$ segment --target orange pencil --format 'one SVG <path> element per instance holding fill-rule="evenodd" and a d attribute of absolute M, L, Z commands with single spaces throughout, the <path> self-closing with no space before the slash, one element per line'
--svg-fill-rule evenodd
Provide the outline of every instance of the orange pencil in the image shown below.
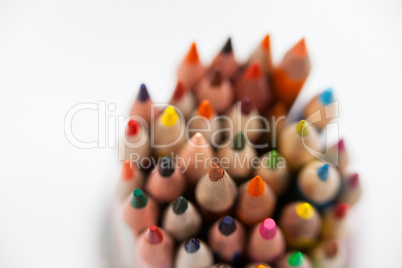
<path fill-rule="evenodd" d="M 313 122 L 313 124 L 317 129 L 321 129 L 325 128 L 328 123 L 338 114 L 337 105 L 331 105 L 334 101 L 333 91 L 330 87 L 324 91 L 313 98 L 305 107 L 304 116 L 309 122 Z"/>
<path fill-rule="evenodd" d="M 200 102 L 206 99 L 209 100 L 212 106 L 217 113 L 220 114 L 226 111 L 229 106 L 233 103 L 234 95 L 233 89 L 230 82 L 228 78 L 222 74 L 222 72 L 218 69 L 212 69 L 208 74 L 203 77 L 197 86 L 195 93 L 198 101 Z"/>
<path fill-rule="evenodd" d="M 147 180 L 145 188 L 149 194 L 153 196 L 155 200 L 161 203 L 170 202 L 174 200 L 180 196 L 184 192 L 186 184 L 185 180 L 180 170 L 175 167 L 173 162 L 171 158 L 167 156 L 161 158 L 160 162 L 158 165 L 152 172 Z"/>
<path fill-rule="evenodd" d="M 157 156 L 162 156 L 171 155 L 171 153 L 177 153 L 178 151 L 185 142 L 185 129 L 184 118 L 181 118 L 175 110 L 173 106 L 168 106 L 163 112 L 157 119 L 154 128 L 154 149 Z"/>
<path fill-rule="evenodd" d="M 236 99 L 240 101 L 245 98 L 249 98 L 255 104 L 257 108 L 260 113 L 264 112 L 268 107 L 272 99 L 271 92 L 265 75 L 263 75 L 259 62 L 255 61 L 256 62 L 251 63 L 249 67 L 238 78 L 235 82 Z"/>
<path fill-rule="evenodd" d="M 236 220 L 229 216 L 225 216 L 212 225 L 208 233 L 208 238 L 209 244 L 214 253 L 218 258 L 228 262 L 237 262 L 242 255 L 244 250 L 245 238 L 245 234 L 243 226 Z"/>
<path fill-rule="evenodd" d="M 269 264 L 258 262 L 254 262 L 256 263 L 251 263 L 246 266 L 245 268 L 272 268 L 272 266 L 267 265 Z"/>
<path fill-rule="evenodd" d="M 250 239 L 249 243 L 248 252 L 249 257 L 254 261 L 258 261 L 270 263 L 275 261 L 279 259 L 284 253 L 286 249 L 286 245 L 284 237 L 281 230 L 277 226 L 274 220 L 270 218 L 268 218 L 253 228 L 250 235 Z"/>
<path fill-rule="evenodd" d="M 300 122 L 287 125 L 282 131 L 279 138 L 279 145 L 278 149 L 281 154 L 287 161 L 289 167 L 293 169 L 299 169 L 308 162 L 314 159 L 314 154 L 319 151 L 319 138 L 318 133 L 313 126 L 309 125 L 305 120 L 301 120 Z"/>
<path fill-rule="evenodd" d="M 132 164 L 129 160 L 125 160 L 123 163 L 121 174 L 116 186 L 116 195 L 121 201 L 127 198 L 128 195 L 133 192 L 135 188 L 141 188 L 143 187 L 144 179 L 144 175 L 142 171 L 136 168 L 136 166 Z"/>
<path fill-rule="evenodd" d="M 231 208 L 235 201 L 237 194 L 237 189 L 235 183 L 231 177 L 218 165 L 214 163 L 210 170 L 208 174 L 204 175 L 198 182 L 196 186 L 195 192 L 195 196 L 198 203 L 205 211 L 216 213 L 225 213 Z"/>
<path fill-rule="evenodd" d="M 302 38 L 297 44 L 286 53 L 282 61 L 279 65 L 274 68 L 274 74 L 273 78 L 275 91 L 277 100 L 282 102 L 290 109 L 297 97 L 310 71 L 310 61 L 307 50 L 304 38 Z"/>
<path fill-rule="evenodd" d="M 269 152 L 261 156 L 260 160 L 260 164 L 259 168 L 255 169 L 254 174 L 259 175 L 262 179 L 272 190 L 277 196 L 282 194 L 288 187 L 290 178 L 289 177 L 289 173 L 286 162 L 284 158 L 280 156 L 276 149 L 274 149 Z"/>
<path fill-rule="evenodd" d="M 347 175 L 344 179 L 343 184 L 340 195 L 338 199 L 339 202 L 343 202 L 351 206 L 355 205 L 360 198 L 362 194 L 362 189 L 360 181 L 359 176 L 357 173 L 353 173 L 349 175 Z"/>
<path fill-rule="evenodd" d="M 324 205 L 334 200 L 339 192 L 341 184 L 341 179 L 338 171 L 330 165 L 320 161 L 314 160 L 305 165 L 299 173 L 298 175 L 297 182 L 298 189 L 303 197 L 317 205 Z"/>
<path fill-rule="evenodd" d="M 201 133 L 197 133 L 191 137 L 191 139 L 178 151 L 178 161 L 177 165 L 183 173 L 187 180 L 190 184 L 194 184 L 204 175 L 209 171 L 210 167 L 210 163 L 214 155 L 211 145 L 209 143 Z"/>
<path fill-rule="evenodd" d="M 237 203 L 236 214 L 239 220 L 243 223 L 247 225 L 253 225 L 258 223 L 271 216 L 273 213 L 276 203 L 276 198 L 274 194 L 268 185 L 257 175 L 256 177 L 242 184 L 239 188 L 239 199 Z"/>
<path fill-rule="evenodd" d="M 223 75 L 231 79 L 235 76 L 238 70 L 239 66 L 234 56 L 231 40 L 230 36 L 224 46 L 220 52 L 214 59 L 211 64 L 211 69 L 220 69 Z"/>
<path fill-rule="evenodd" d="M 119 144 L 119 154 L 125 158 L 123 159 L 132 161 L 141 159 L 149 157 L 151 154 L 150 141 L 149 143 L 148 131 L 146 130 L 146 126 L 143 126 L 133 119 L 130 119 L 127 125 L 125 135 L 125 140 Z"/>
<path fill-rule="evenodd" d="M 139 267 L 144 268 L 173 268 L 173 258 L 174 244 L 173 240 L 170 235 L 165 232 L 160 228 L 156 227 L 155 225 L 151 225 L 138 239 L 137 245 L 137 250 L 139 257 L 138 261 Z"/>
<path fill-rule="evenodd" d="M 151 124 L 152 116 L 152 111 L 153 109 L 153 114 L 155 119 L 158 115 L 160 111 L 154 106 L 147 89 L 145 85 L 146 84 L 141 84 L 139 92 L 131 108 L 130 112 L 130 116 L 134 115 L 144 119 L 147 124 L 148 129 L 149 128 Z"/>
<path fill-rule="evenodd" d="M 170 204 L 165 213 L 163 219 L 163 228 L 172 235 L 175 239 L 180 241 L 195 235 L 200 231 L 201 225 L 202 220 L 200 215 L 192 203 L 185 199 L 185 198 L 181 196 Z"/>
<path fill-rule="evenodd" d="M 193 113 L 191 118 L 188 122 L 188 126 L 189 136 L 196 132 L 200 132 L 212 145 L 217 144 L 221 141 L 221 136 L 219 131 L 221 127 L 220 122 L 216 117 L 216 114 L 209 100 L 203 100 L 198 107 Z"/>
<path fill-rule="evenodd" d="M 321 231 L 321 221 L 320 216 L 316 210 L 308 203 L 304 202 L 294 202 L 285 206 L 283 209 L 279 219 L 279 224 L 284 234 L 288 244 L 288 246 L 295 248 L 307 248 L 313 245 L 316 241 Z"/>
<path fill-rule="evenodd" d="M 271 52 L 270 37 L 269 35 L 266 35 L 257 48 L 253 51 L 248 60 L 248 64 L 249 64 L 255 61 L 258 61 L 263 71 L 269 76 L 271 76 L 273 71 L 272 62 Z"/>
<path fill-rule="evenodd" d="M 232 105 L 232 106 L 226 114 L 229 117 L 230 121 L 226 120 L 222 120 L 225 128 L 230 128 L 234 132 L 242 131 L 247 139 L 252 143 L 255 144 L 258 140 L 260 138 L 261 134 L 266 132 L 266 127 L 264 127 L 263 123 L 254 104 L 249 98 L 245 98 L 240 101 Z"/>
<path fill-rule="evenodd" d="M 298 252 L 291 251 L 284 255 L 277 263 L 277 268 L 313 268 L 312 262 L 311 261 L 307 255 L 302 253 L 303 252 L 296 251 Z"/>
<path fill-rule="evenodd" d="M 142 190 L 137 188 L 133 192 L 131 196 L 126 199 L 124 206 L 123 216 L 124 220 L 129 226 L 132 230 L 134 235 L 140 234 L 138 233 L 143 230 L 152 224 L 156 224 L 159 212 L 159 208 L 156 202 L 150 197 L 145 194 Z"/>
<path fill-rule="evenodd" d="M 177 73 L 177 80 L 182 81 L 185 86 L 193 90 L 194 85 L 201 79 L 205 72 L 205 68 L 200 62 L 195 42 L 194 44 L 193 42 L 190 49 L 181 63 L 178 68 Z"/>
<path fill-rule="evenodd" d="M 194 108 L 196 104 L 196 102 L 195 98 L 193 94 L 183 83 L 179 81 L 176 86 L 173 94 L 169 102 L 172 105 L 182 112 L 186 119 L 189 119 Z"/>

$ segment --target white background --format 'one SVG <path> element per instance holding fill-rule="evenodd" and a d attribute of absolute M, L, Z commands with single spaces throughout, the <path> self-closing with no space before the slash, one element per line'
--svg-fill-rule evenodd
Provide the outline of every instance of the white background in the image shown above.
<path fill-rule="evenodd" d="M 0 0 L 0 123 L 0 267 L 100 267 L 98 251 L 102 226 L 113 185 L 119 173 L 116 149 L 80 149 L 71 145 L 64 136 L 64 117 L 70 108 L 78 103 L 103 101 L 116 104 L 117 110 L 107 115 L 126 114 L 142 81 L 146 83 L 155 101 L 166 101 L 173 91 L 176 67 L 193 40 L 197 42 L 201 59 L 207 64 L 225 42 L 228 35 L 232 36 L 235 53 L 239 60 L 244 60 L 266 33 L 270 33 L 275 63 L 300 37 L 305 36 L 312 60 L 312 71 L 303 93 L 303 97 L 309 97 L 328 86 L 333 87 L 340 102 L 340 131 L 352 151 L 353 165 L 361 174 L 365 192 L 360 204 L 353 211 L 356 221 L 353 267 L 395 267 L 400 261 L 400 245 L 402 241 L 401 192 L 401 104 L 402 42 L 401 21 L 402 1 L 243 1 L 134 1 L 16 1 Z M 97 114 L 93 110 L 76 115 L 73 126 L 76 136 L 83 140 L 91 141 L 97 139 Z"/>

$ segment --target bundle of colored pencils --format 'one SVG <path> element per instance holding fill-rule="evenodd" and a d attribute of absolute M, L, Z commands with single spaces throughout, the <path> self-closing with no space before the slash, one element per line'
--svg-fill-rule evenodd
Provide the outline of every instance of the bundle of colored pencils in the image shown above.
<path fill-rule="evenodd" d="M 230 38 L 208 67 L 201 64 L 194 42 L 178 68 L 177 74 L 178 82 L 169 104 L 160 109 L 154 105 L 145 85 L 141 85 L 138 96 L 132 106 L 120 152 L 124 161 L 116 192 L 116 213 L 113 227 L 119 261 L 113 263 L 119 267 L 260 267 L 338 267 L 344 267 L 347 259 L 345 245 L 349 236 L 348 227 L 349 208 L 357 202 L 361 193 L 359 176 L 348 169 L 349 158 L 343 139 L 328 148 L 321 148 L 319 141 L 321 132 L 337 112 L 332 89 L 325 90 L 310 101 L 299 116 L 300 121 L 290 122 L 286 118 L 310 71 L 310 62 L 304 38 L 290 49 L 279 64 L 272 65 L 270 42 L 268 34 L 253 52 L 245 64 L 239 64 L 234 55 Z"/>

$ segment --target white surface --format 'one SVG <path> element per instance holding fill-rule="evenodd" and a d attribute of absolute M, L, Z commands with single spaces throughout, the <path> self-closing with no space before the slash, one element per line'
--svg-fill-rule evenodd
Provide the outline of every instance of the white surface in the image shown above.
<path fill-rule="evenodd" d="M 1 118 L 0 145 L 1 180 L 0 191 L 0 267 L 70 267 L 78 268 L 99 267 L 98 245 L 103 213 L 108 203 L 107 197 L 119 171 L 116 149 L 79 149 L 68 143 L 64 135 L 64 116 L 71 107 L 81 102 L 97 102 L 101 100 L 116 104 L 117 110 L 113 114 L 125 114 L 137 92 L 140 83 L 145 81 L 155 101 L 168 100 L 175 82 L 175 68 L 193 40 L 197 41 L 200 57 L 208 63 L 231 34 L 237 58 L 244 60 L 267 32 L 271 33 L 273 55 L 276 63 L 283 53 L 301 37 L 305 35 L 312 58 L 313 69 L 302 95 L 308 96 L 327 86 L 333 86 L 341 103 L 340 132 L 347 135 L 347 143 L 353 152 L 354 166 L 361 172 L 366 195 L 355 210 L 361 224 L 356 230 L 354 267 L 393 267 L 400 262 L 400 251 L 402 219 L 397 205 L 402 202 L 400 169 L 402 144 L 400 118 L 402 114 L 400 102 L 402 61 L 401 12 L 402 1 L 257 1 L 240 3 L 236 1 L 204 1 L 197 4 L 192 1 L 136 1 L 15 1 L 1 0 L 0 5 L 0 114 Z M 97 137 L 97 113 L 89 111 L 76 116 L 74 123 L 75 134 L 82 139 L 91 140 Z"/>

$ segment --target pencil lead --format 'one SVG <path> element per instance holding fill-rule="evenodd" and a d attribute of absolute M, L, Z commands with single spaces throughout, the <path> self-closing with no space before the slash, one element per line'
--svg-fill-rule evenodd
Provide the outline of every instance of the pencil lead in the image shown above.
<path fill-rule="evenodd" d="M 264 50 L 268 51 L 270 48 L 270 38 L 269 34 L 267 34 L 262 41 L 260 45 Z"/>
<path fill-rule="evenodd" d="M 141 84 L 139 92 L 137 97 L 138 101 L 142 102 L 146 102 L 150 97 L 147 89 L 145 85 L 146 84 Z"/>
<path fill-rule="evenodd" d="M 127 136 L 133 136 L 137 134 L 140 128 L 140 126 L 135 120 L 131 119 L 131 121 L 130 119 L 127 125 L 127 129 L 126 132 Z"/>
<path fill-rule="evenodd" d="M 336 256 L 338 252 L 338 244 L 334 241 L 330 241 L 332 242 L 327 243 L 324 248 L 325 255 L 330 259 Z"/>
<path fill-rule="evenodd" d="M 159 165 L 159 172 L 161 176 L 165 177 L 169 177 L 174 173 L 175 169 L 173 162 L 171 158 L 167 156 L 165 156 L 161 158 Z"/>
<path fill-rule="evenodd" d="M 174 213 L 178 215 L 182 214 L 187 210 L 188 206 L 188 202 L 183 196 L 179 196 L 173 203 L 173 209 Z"/>
<path fill-rule="evenodd" d="M 270 218 L 266 218 L 262 223 L 259 228 L 259 232 L 262 237 L 267 240 L 274 238 L 276 234 L 277 228 L 276 224 L 274 220 Z"/>
<path fill-rule="evenodd" d="M 221 51 L 222 54 L 228 54 L 232 53 L 233 49 L 232 48 L 231 37 L 229 37 L 226 42 Z"/>
<path fill-rule="evenodd" d="M 215 112 L 212 106 L 209 101 L 210 100 L 203 100 L 198 107 L 198 109 L 197 110 L 199 115 L 204 117 L 208 119 L 212 118 L 212 117 L 215 113 Z"/>
<path fill-rule="evenodd" d="M 341 138 L 338 142 L 337 147 L 338 145 L 338 150 L 340 151 L 344 151 L 345 150 L 345 146 L 343 138 L 342 140 Z"/>
<path fill-rule="evenodd" d="M 291 266 L 300 266 L 302 265 L 304 261 L 304 257 L 302 253 L 300 252 L 295 252 L 289 256 L 288 263 Z"/>
<path fill-rule="evenodd" d="M 239 131 L 233 139 L 232 146 L 231 146 L 233 150 L 240 151 L 244 149 L 246 142 L 245 138 L 242 132 L 243 131 Z"/>
<path fill-rule="evenodd" d="M 334 101 L 333 91 L 332 88 L 329 88 L 325 90 L 325 91 L 320 94 L 319 99 L 324 106 L 328 105 Z"/>
<path fill-rule="evenodd" d="M 269 268 L 269 267 L 263 264 L 258 264 L 253 268 Z"/>
<path fill-rule="evenodd" d="M 326 164 L 322 165 L 322 166 L 318 168 L 317 173 L 318 177 L 323 181 L 326 181 L 329 175 L 329 165 L 327 164 Z"/>
<path fill-rule="evenodd" d="M 353 173 L 355 174 L 352 174 L 349 180 L 349 185 L 353 187 L 354 187 L 358 186 L 359 182 L 359 177 L 358 173 Z"/>
<path fill-rule="evenodd" d="M 200 246 L 200 242 L 199 240 L 195 238 L 191 238 L 186 242 L 184 246 L 186 251 L 189 253 L 193 253 L 199 250 Z"/>
<path fill-rule="evenodd" d="M 341 219 L 345 217 L 346 216 L 349 209 L 349 207 L 348 205 L 344 203 L 339 203 L 341 204 L 336 204 L 333 211 L 336 218 Z"/>
<path fill-rule="evenodd" d="M 297 205 L 296 210 L 297 213 L 301 218 L 306 220 L 312 218 L 314 215 L 314 210 L 312 206 L 308 203 L 304 202 Z"/>
<path fill-rule="evenodd" d="M 221 85 L 223 78 L 222 72 L 218 69 L 213 71 L 212 78 L 210 82 L 210 85 L 214 87 L 217 87 Z"/>
<path fill-rule="evenodd" d="M 308 54 L 306 45 L 305 40 L 303 37 L 298 43 L 294 45 L 294 47 L 292 49 L 295 55 L 299 57 L 306 57 Z"/>
<path fill-rule="evenodd" d="M 186 91 L 187 91 L 185 86 L 184 85 L 181 81 L 178 81 L 175 88 L 173 96 L 174 99 L 177 100 L 181 99 L 184 95 Z"/>
<path fill-rule="evenodd" d="M 129 160 L 125 160 L 123 163 L 122 171 L 121 173 L 121 177 L 122 177 L 124 181 L 128 181 L 132 179 L 134 175 L 135 170 L 134 169 L 134 164 L 133 166 Z"/>
<path fill-rule="evenodd" d="M 173 107 L 174 106 L 168 106 L 164 111 L 162 115 L 162 121 L 163 125 L 167 126 L 171 126 L 175 124 L 178 118 L 178 115 Z"/>
<path fill-rule="evenodd" d="M 162 232 L 161 232 L 159 228 L 154 225 L 151 225 L 146 231 L 144 237 L 147 242 L 151 244 L 158 244 L 162 242 L 163 238 Z"/>
<path fill-rule="evenodd" d="M 306 121 L 305 120 L 301 120 L 297 125 L 296 129 L 297 133 L 301 136 L 307 136 L 309 133 L 309 129 Z"/>
<path fill-rule="evenodd" d="M 144 194 L 141 189 L 138 188 L 134 190 L 130 200 L 132 207 L 139 209 L 145 207 L 147 203 L 147 198 Z"/>
<path fill-rule="evenodd" d="M 224 171 L 218 164 L 214 163 L 213 164 L 209 172 L 209 177 L 211 181 L 215 182 L 219 180 L 223 177 L 224 173 Z"/>
<path fill-rule="evenodd" d="M 256 177 L 255 177 L 249 182 L 248 187 L 248 194 L 252 197 L 257 197 L 261 196 L 264 193 L 265 189 L 265 184 L 261 177 L 257 175 Z"/>
<path fill-rule="evenodd" d="M 185 58 L 185 61 L 192 64 L 197 63 L 199 62 L 199 58 L 195 42 L 193 42 Z"/>
<path fill-rule="evenodd" d="M 252 105 L 250 98 L 246 98 L 248 97 L 242 99 L 240 104 L 241 112 L 242 114 L 247 115 L 251 112 L 253 106 Z"/>
<path fill-rule="evenodd" d="M 233 233 L 236 229 L 236 224 L 233 218 L 229 216 L 224 216 L 219 222 L 219 230 L 223 235 L 227 236 Z"/>
<path fill-rule="evenodd" d="M 203 135 L 199 132 L 198 132 L 192 136 L 191 139 L 190 139 L 193 144 L 198 145 L 203 145 L 208 144 L 208 142 Z"/>
<path fill-rule="evenodd" d="M 278 150 L 272 149 L 268 154 L 268 168 L 272 170 L 274 170 L 278 168 L 279 160 L 279 155 L 277 151 Z"/>
<path fill-rule="evenodd" d="M 245 74 L 245 78 L 249 80 L 252 80 L 260 78 L 262 76 L 262 72 L 261 67 L 258 61 L 255 61 L 246 69 Z"/>

